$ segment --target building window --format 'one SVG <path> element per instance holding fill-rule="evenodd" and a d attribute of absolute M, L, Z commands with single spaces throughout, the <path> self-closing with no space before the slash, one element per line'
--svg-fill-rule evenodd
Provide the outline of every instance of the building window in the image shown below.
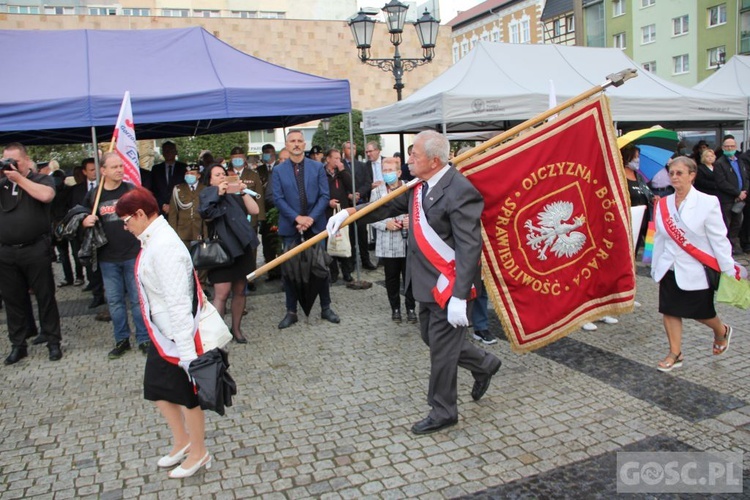
<path fill-rule="evenodd" d="M 216 10 L 193 10 L 193 17 L 200 17 L 207 18 L 220 17 L 220 11 Z"/>
<path fill-rule="evenodd" d="M 459 50 L 459 45 L 455 42 L 452 47 L 453 58 L 453 62 L 454 64 L 460 59 Z"/>
<path fill-rule="evenodd" d="M 494 27 L 491 33 L 491 40 L 494 42 L 500 42 L 500 29 L 496 27 Z"/>
<path fill-rule="evenodd" d="M 520 43 L 526 43 L 526 44 L 530 43 L 530 24 L 528 19 L 523 19 L 521 22 Z"/>
<path fill-rule="evenodd" d="M 571 15 L 566 17 L 566 24 L 567 32 L 571 32 L 575 31 L 575 20 L 574 16 Z"/>
<path fill-rule="evenodd" d="M 650 7 L 654 5 L 655 5 L 655 0 L 641 0 L 641 7 L 643 8 Z"/>
<path fill-rule="evenodd" d="M 625 49 L 626 47 L 626 33 L 622 32 L 622 33 L 615 34 L 613 37 L 613 47 L 616 48 Z"/>
<path fill-rule="evenodd" d="M 642 44 L 647 44 L 655 42 L 656 36 L 656 31 L 655 24 L 652 24 L 641 28 L 642 36 Z"/>
<path fill-rule="evenodd" d="M 519 27 L 517 22 L 512 22 L 508 24 L 509 35 L 509 39 L 510 43 L 519 43 Z"/>
<path fill-rule="evenodd" d="M 266 130 L 258 130 L 250 132 L 250 142 L 255 143 L 267 143 L 274 142 L 275 137 L 275 133 L 273 129 Z"/>
<path fill-rule="evenodd" d="M 470 50 L 474 48 L 479 39 L 478 38 L 475 34 L 470 40 L 469 46 Z"/>
<path fill-rule="evenodd" d="M 689 16 L 685 14 L 684 16 L 673 18 L 673 36 L 678 36 L 683 35 L 688 33 L 689 29 Z"/>
<path fill-rule="evenodd" d="M 683 74 L 689 72 L 689 54 L 684 54 L 674 57 L 673 58 L 673 74 Z"/>
<path fill-rule="evenodd" d="M 44 14 L 49 15 L 71 15 L 75 13 L 73 7 L 66 7 L 44 6 Z"/>
<path fill-rule="evenodd" d="M 480 37 L 481 40 L 484 41 L 489 41 L 490 37 L 490 35 L 487 31 L 483 31 Z"/>
<path fill-rule="evenodd" d="M 707 51 L 708 55 L 708 69 L 713 69 L 717 68 L 725 63 L 725 57 L 726 51 L 725 46 L 720 46 L 718 47 L 712 48 Z"/>
<path fill-rule="evenodd" d="M 644 71 L 650 72 L 652 73 L 656 73 L 656 63 L 655 61 L 651 61 L 649 62 L 643 63 L 642 67 Z"/>
<path fill-rule="evenodd" d="M 146 17 L 150 16 L 150 9 L 146 8 L 123 8 L 123 15 L 127 16 L 142 17 Z"/>
<path fill-rule="evenodd" d="M 565 33 L 564 28 L 564 19 L 560 18 L 553 21 L 553 25 L 552 29 L 554 38 L 555 37 L 559 37 Z"/>
<path fill-rule="evenodd" d="M 254 11 L 231 11 L 230 16 L 234 18 L 242 18 L 244 19 L 257 18 L 257 13 Z"/>
<path fill-rule="evenodd" d="M 708 27 L 713 27 L 725 24 L 726 22 L 726 4 L 721 4 L 708 9 Z"/>
<path fill-rule="evenodd" d="M 186 9 L 162 9 L 162 16 L 167 17 L 188 17 L 188 10 Z"/>
<path fill-rule="evenodd" d="M 93 16 L 97 16 L 116 15 L 116 8 L 100 7 L 88 7 L 88 14 Z"/>
<path fill-rule="evenodd" d="M 740 53 L 745 54 L 750 53 L 750 11 L 745 11 L 740 14 Z"/>
<path fill-rule="evenodd" d="M 464 39 L 461 43 L 460 48 L 461 57 L 464 57 L 469 51 L 469 44 L 468 40 Z"/>
<path fill-rule="evenodd" d="M 10 14 L 40 14 L 40 9 L 36 6 L 29 6 L 7 5 L 7 12 Z"/>
<path fill-rule="evenodd" d="M 285 12 L 266 12 L 260 11 L 262 12 L 258 12 L 258 18 L 265 19 L 286 19 Z"/>
<path fill-rule="evenodd" d="M 613 17 L 617 17 L 625 14 L 626 10 L 625 5 L 625 0 L 613 0 Z"/>

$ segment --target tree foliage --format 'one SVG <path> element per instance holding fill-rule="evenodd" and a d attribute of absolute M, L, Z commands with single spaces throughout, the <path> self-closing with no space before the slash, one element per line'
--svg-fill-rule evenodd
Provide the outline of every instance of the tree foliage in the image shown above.
<path fill-rule="evenodd" d="M 93 153 L 91 144 L 77 144 L 75 145 L 65 144 L 63 145 L 31 146 L 27 146 L 27 151 L 30 158 L 37 163 L 46 162 L 54 159 L 59 163 L 62 169 L 70 172 L 75 166 L 80 165 L 83 159 L 93 156 Z"/>
<path fill-rule="evenodd" d="M 247 150 L 249 143 L 249 136 L 247 132 L 234 132 L 232 133 L 208 135 L 175 138 L 169 139 L 176 144 L 179 158 L 181 161 L 189 163 L 197 162 L 200 152 L 204 150 L 210 150 L 214 157 L 219 157 L 228 158 L 233 147 L 240 146 Z"/>
<path fill-rule="evenodd" d="M 308 144 L 308 146 L 316 145 L 320 146 L 325 150 L 332 148 L 340 149 L 342 144 L 350 139 L 349 128 L 349 118 L 348 114 L 344 114 L 331 117 L 329 129 L 326 141 L 326 134 L 321 123 L 318 127 L 313 137 L 312 144 Z M 365 143 L 374 140 L 380 143 L 380 135 L 368 135 L 365 141 L 363 130 L 359 127 L 362 120 L 362 112 L 359 110 L 352 110 L 352 120 L 354 140 L 358 154 L 363 156 L 365 148 Z"/>

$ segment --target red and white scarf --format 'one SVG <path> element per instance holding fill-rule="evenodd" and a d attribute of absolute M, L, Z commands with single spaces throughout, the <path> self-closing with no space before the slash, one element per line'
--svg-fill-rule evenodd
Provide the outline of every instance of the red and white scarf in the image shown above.
<path fill-rule="evenodd" d="M 711 268 L 716 271 L 721 272 L 717 259 L 712 255 L 696 247 L 689 242 L 688 235 L 693 232 L 683 224 L 678 212 L 674 196 L 661 198 L 659 205 L 662 222 L 668 235 L 686 252 L 702 264 Z M 740 267 L 735 262 L 735 275 L 736 279 L 740 280 Z"/>
<path fill-rule="evenodd" d="M 413 231 L 417 246 L 433 267 L 437 269 L 440 274 L 436 284 L 432 289 L 433 297 L 440 307 L 444 308 L 451 297 L 456 278 L 455 252 L 435 231 L 429 224 L 421 202 L 422 198 L 422 190 L 427 188 L 426 182 L 421 182 L 415 189 L 413 200 Z M 476 298 L 477 293 L 475 288 L 472 284 L 470 300 Z"/>

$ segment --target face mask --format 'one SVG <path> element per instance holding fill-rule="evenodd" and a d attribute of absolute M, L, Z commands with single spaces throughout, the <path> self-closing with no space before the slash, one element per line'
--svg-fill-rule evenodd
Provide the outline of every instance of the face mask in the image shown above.
<path fill-rule="evenodd" d="M 185 176 L 185 182 L 190 185 L 192 185 L 196 183 L 197 181 L 197 175 L 187 174 Z"/>
<path fill-rule="evenodd" d="M 270 162 L 271 158 L 271 154 L 269 153 L 266 153 L 262 154 L 262 160 L 265 162 Z"/>
<path fill-rule="evenodd" d="M 241 168 L 244 164 L 244 159 L 240 158 L 232 158 L 232 163 L 233 167 L 237 168 Z"/>
<path fill-rule="evenodd" d="M 640 162 L 639 159 L 633 159 L 627 166 L 633 170 L 638 171 L 640 166 Z"/>
<path fill-rule="evenodd" d="M 735 156 L 736 152 L 736 150 L 724 150 L 723 152 L 724 156 L 728 157 L 732 157 Z"/>
<path fill-rule="evenodd" d="M 386 172 L 388 173 L 383 173 L 383 179 L 385 183 L 389 185 L 394 183 L 397 181 L 398 177 L 396 172 Z"/>

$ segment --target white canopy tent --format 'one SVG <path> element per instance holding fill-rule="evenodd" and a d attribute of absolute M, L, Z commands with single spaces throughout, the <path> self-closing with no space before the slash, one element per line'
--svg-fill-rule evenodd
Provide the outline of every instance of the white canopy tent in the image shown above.
<path fill-rule="evenodd" d="M 607 75 L 639 66 L 618 49 L 547 45 L 537 45 L 479 42 L 472 51 L 437 78 L 407 98 L 392 105 L 364 112 L 364 127 L 367 134 L 410 132 L 431 129 L 459 132 L 508 128 L 509 122 L 528 119 L 548 109 L 550 81 L 554 83 L 558 103 L 605 82 Z M 638 77 L 630 80 L 620 87 L 606 90 L 614 119 L 619 122 L 660 123 L 675 122 L 738 123 L 748 118 L 746 100 L 742 97 L 722 95 L 688 88 L 668 82 L 648 72 L 640 71 Z"/>
<path fill-rule="evenodd" d="M 709 91 L 714 93 L 743 98 L 744 100 L 744 107 L 747 111 L 747 119 L 743 124 L 743 138 L 747 138 L 748 134 L 750 115 L 750 56 L 734 55 L 727 63 L 714 73 L 692 88 L 701 91 Z"/>

